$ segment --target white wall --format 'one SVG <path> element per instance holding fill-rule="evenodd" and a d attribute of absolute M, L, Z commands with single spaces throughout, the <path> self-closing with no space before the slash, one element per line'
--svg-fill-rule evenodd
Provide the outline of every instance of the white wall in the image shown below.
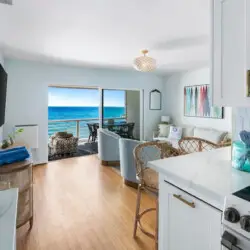
<path fill-rule="evenodd" d="M 220 130 L 227 131 L 231 132 L 232 128 L 232 112 L 231 108 L 224 108 L 224 119 L 199 118 L 189 117 L 184 117 L 184 86 L 197 85 L 210 84 L 210 75 L 209 68 L 204 68 L 202 69 L 196 70 L 183 73 L 176 74 L 167 79 L 166 81 L 164 93 L 165 93 L 165 113 L 171 116 L 175 124 L 179 125 L 183 124 L 192 125 L 200 127 L 213 128 Z"/>
<path fill-rule="evenodd" d="M 0 129 L 0 146 L 3 139 L 3 126 L 1 126 Z M 4 67 L 4 59 L 2 54 L 0 50 L 0 65 L 1 63 Z"/>
<path fill-rule="evenodd" d="M 48 117 L 48 85 L 83 86 L 93 86 L 106 88 L 123 89 L 143 89 L 144 93 L 144 139 L 148 139 L 152 138 L 152 132 L 156 127 L 162 113 L 162 111 L 153 111 L 149 110 L 149 92 L 156 88 L 163 91 L 163 79 L 156 75 L 131 71 L 95 69 L 90 69 L 75 67 L 59 66 L 32 62 L 6 59 L 5 62 L 5 67 L 8 74 L 7 104 L 6 115 L 6 124 L 4 127 L 4 134 L 7 134 L 15 124 L 39 124 L 39 148 L 35 154 L 37 163 L 47 162 L 48 147 L 47 149 L 48 129 L 47 119 Z"/>
<path fill-rule="evenodd" d="M 126 99 L 127 107 L 127 121 L 130 122 L 134 122 L 135 124 L 134 133 L 134 137 L 136 138 L 140 138 L 140 129 L 142 129 L 140 125 L 140 92 L 138 91 L 133 91 L 129 90 L 131 91 L 126 91 Z"/>

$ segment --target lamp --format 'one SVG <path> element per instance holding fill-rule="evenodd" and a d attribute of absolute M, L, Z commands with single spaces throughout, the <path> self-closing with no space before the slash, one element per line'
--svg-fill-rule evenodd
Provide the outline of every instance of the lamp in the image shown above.
<path fill-rule="evenodd" d="M 152 71 L 156 69 L 156 60 L 148 56 L 147 55 L 149 51 L 145 49 L 140 52 L 144 55 L 139 57 L 138 57 L 134 59 L 134 68 L 139 71 L 144 72 L 148 72 Z"/>
<path fill-rule="evenodd" d="M 170 116 L 161 116 L 161 122 L 164 123 L 170 123 Z"/>

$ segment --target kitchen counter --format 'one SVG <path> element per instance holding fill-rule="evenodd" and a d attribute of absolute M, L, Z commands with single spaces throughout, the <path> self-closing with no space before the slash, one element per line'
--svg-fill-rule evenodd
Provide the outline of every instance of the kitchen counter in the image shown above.
<path fill-rule="evenodd" d="M 9 190 L 0 191 L 0 250 L 12 250 L 16 249 L 16 225 L 17 209 L 18 193 L 18 189 L 7 189 Z"/>
<path fill-rule="evenodd" d="M 231 161 L 231 147 L 226 147 L 211 151 L 191 154 L 148 162 L 148 166 L 158 172 L 160 180 L 164 180 L 191 194 L 222 211 L 223 209 L 225 196 L 230 194 L 243 188 L 250 185 L 250 174 L 232 168 Z"/>

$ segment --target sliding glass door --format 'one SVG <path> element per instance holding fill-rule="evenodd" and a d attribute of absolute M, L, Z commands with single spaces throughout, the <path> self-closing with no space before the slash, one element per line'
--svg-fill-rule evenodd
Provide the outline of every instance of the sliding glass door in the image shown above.
<path fill-rule="evenodd" d="M 101 106 L 102 110 L 102 127 L 106 127 L 105 126 L 114 124 L 125 123 L 127 118 L 126 111 L 126 91 L 124 90 L 103 89 L 102 89 L 102 102 Z"/>

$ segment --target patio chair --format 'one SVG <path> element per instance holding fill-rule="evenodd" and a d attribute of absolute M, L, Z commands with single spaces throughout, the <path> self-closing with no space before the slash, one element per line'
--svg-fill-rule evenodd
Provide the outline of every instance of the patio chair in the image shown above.
<path fill-rule="evenodd" d="M 125 138 L 134 139 L 134 135 L 133 134 L 135 123 L 128 123 L 126 124 L 125 124 L 121 126 L 120 126 L 118 134 L 122 137 Z"/>
<path fill-rule="evenodd" d="M 72 155 L 76 153 L 77 152 L 78 142 L 78 138 L 73 136 L 73 135 L 66 132 L 57 132 L 57 133 L 51 136 L 49 140 L 49 152 L 51 156 L 53 156 L 57 155 L 58 156 L 68 154 Z"/>
<path fill-rule="evenodd" d="M 99 124 L 95 123 L 87 123 L 88 128 L 89 130 L 89 134 L 88 141 L 89 143 L 91 139 L 92 142 L 95 142 L 97 137 L 97 131 L 99 127 Z"/>

